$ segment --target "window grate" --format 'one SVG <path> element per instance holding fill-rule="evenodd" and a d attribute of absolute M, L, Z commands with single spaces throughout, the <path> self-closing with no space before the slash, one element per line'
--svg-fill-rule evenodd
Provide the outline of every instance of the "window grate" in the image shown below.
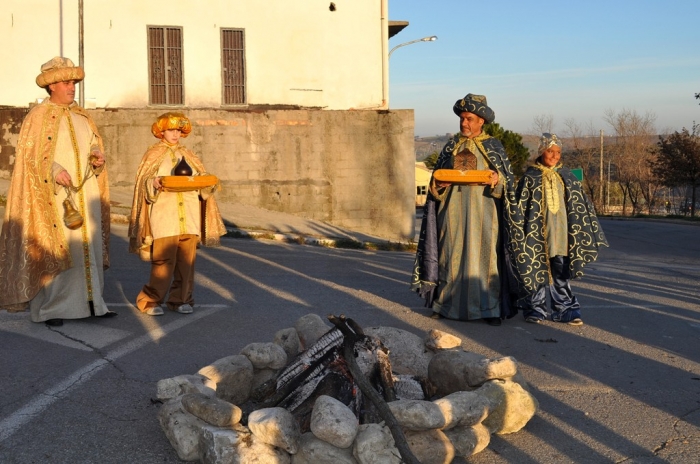
<path fill-rule="evenodd" d="M 243 29 L 221 29 L 222 60 L 222 99 L 224 105 L 237 105 L 246 104 L 246 86 L 245 63 L 245 38 Z"/>
<path fill-rule="evenodd" d="M 184 94 L 182 64 L 182 28 L 176 27 L 148 26 L 149 63 L 150 67 L 150 104 L 157 105 L 184 105 Z"/>

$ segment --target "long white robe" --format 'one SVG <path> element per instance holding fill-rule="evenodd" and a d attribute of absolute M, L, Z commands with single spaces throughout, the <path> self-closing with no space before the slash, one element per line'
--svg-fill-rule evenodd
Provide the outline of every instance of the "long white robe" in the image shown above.
<path fill-rule="evenodd" d="M 73 193 L 73 199 L 83 218 L 83 225 L 75 230 L 71 230 L 61 223 L 70 251 L 72 267 L 60 273 L 48 284 L 44 286 L 30 302 L 31 319 L 35 322 L 41 322 L 50 319 L 77 319 L 91 316 L 89 301 L 93 302 L 95 316 L 104 315 L 108 310 L 103 298 L 104 280 L 103 274 L 102 235 L 100 195 L 96 177 L 92 175 L 78 193 Z M 85 177 L 91 146 L 97 144 L 97 138 L 85 118 L 67 110 L 61 120 L 57 137 L 54 161 L 67 170 L 76 187 Z M 57 194 L 53 203 L 58 213 L 58 217 L 63 217 L 63 202 L 66 197 L 65 189 L 57 187 Z M 77 162 L 72 142 L 67 118 L 69 114 L 73 123 L 79 154 Z"/>

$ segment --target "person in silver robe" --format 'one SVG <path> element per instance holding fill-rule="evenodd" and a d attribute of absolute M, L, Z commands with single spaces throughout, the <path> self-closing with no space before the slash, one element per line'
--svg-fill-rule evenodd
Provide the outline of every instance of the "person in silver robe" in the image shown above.
<path fill-rule="evenodd" d="M 426 305 L 432 308 L 434 318 L 444 317 L 459 320 L 483 320 L 490 325 L 499 326 L 504 318 L 513 317 L 515 311 L 511 303 L 512 275 L 509 271 L 507 212 L 506 201 L 513 196 L 514 179 L 511 166 L 502 144 L 496 139 L 483 132 L 483 125 L 495 121 L 495 112 L 488 106 L 486 96 L 469 94 L 455 103 L 452 110 L 460 119 L 460 131 L 444 146 L 435 166 L 424 211 L 411 288 L 426 299 Z M 434 174 L 439 169 L 491 171 L 488 182 L 480 184 L 455 184 L 436 180 Z"/>
<path fill-rule="evenodd" d="M 561 162 L 562 143 L 556 134 L 542 133 L 538 148 L 538 156 L 520 180 L 516 189 L 512 220 L 513 255 L 523 294 L 516 306 L 522 311 L 526 322 L 540 324 L 550 318 L 547 309 L 547 290 L 549 290 L 552 311 L 550 320 L 576 326 L 583 325 L 579 301 L 573 293 L 569 281 L 582 276 L 585 264 L 596 261 L 599 248 L 608 244 L 593 207 L 583 190 L 580 181 Z"/>

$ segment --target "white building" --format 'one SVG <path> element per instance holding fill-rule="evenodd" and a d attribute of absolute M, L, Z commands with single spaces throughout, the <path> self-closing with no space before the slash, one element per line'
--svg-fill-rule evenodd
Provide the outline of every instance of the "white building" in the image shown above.
<path fill-rule="evenodd" d="M 144 0 L 1 0 L 0 17 L 0 128 L 0 177 L 10 177 L 13 168 L 15 148 L 21 122 L 30 104 L 47 95 L 34 81 L 43 63 L 62 55 L 83 66 L 87 77 L 78 88 L 77 102 L 91 111 L 105 142 L 111 182 L 131 183 L 144 149 L 154 142 L 149 127 L 159 114 L 172 109 L 184 111 L 192 120 L 193 130 L 185 145 L 199 153 L 207 166 L 214 166 L 223 187 L 218 199 L 289 213 L 396 240 L 414 238 L 415 188 L 412 110 L 388 110 L 388 38 L 408 24 L 388 21 L 388 0 L 171 0 L 166 3 Z"/>
<path fill-rule="evenodd" d="M 43 63 L 55 56 L 67 56 L 78 65 L 81 57 L 86 74 L 83 97 L 86 108 L 138 108 L 167 105 L 203 108 L 231 107 L 253 105 L 286 105 L 337 110 L 387 108 L 388 0 L 306 0 L 295 2 L 286 0 L 171 0 L 167 3 L 140 0 L 3 0 L 0 16 L 0 54 L 2 85 L 0 89 L 0 105 L 21 107 L 46 94 L 33 81 Z"/>

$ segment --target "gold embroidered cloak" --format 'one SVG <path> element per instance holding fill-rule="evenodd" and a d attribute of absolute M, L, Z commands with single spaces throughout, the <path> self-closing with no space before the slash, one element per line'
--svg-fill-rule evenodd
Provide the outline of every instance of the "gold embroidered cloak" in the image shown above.
<path fill-rule="evenodd" d="M 31 299 L 57 275 L 73 266 L 68 244 L 65 236 L 61 213 L 63 208 L 56 206 L 55 186 L 52 171 L 59 125 L 66 112 L 66 107 L 53 104 L 47 99 L 29 112 L 22 124 L 19 135 L 14 166 L 7 198 L 4 221 L 0 238 L 0 308 L 12 311 L 24 310 Z M 109 267 L 110 210 L 107 171 L 105 167 L 97 178 L 99 188 L 102 230 L 101 244 L 94 244 L 101 248 L 104 269 Z M 85 118 L 98 143 L 100 150 L 104 151 L 104 145 L 93 120 L 85 110 L 74 103 L 68 107 L 68 111 Z"/>
<path fill-rule="evenodd" d="M 140 253 L 143 247 L 150 245 L 150 225 L 149 221 L 146 183 L 154 178 L 165 156 L 169 156 L 167 144 L 162 141 L 150 147 L 144 155 L 137 170 L 129 230 L 129 251 L 133 253 Z M 215 247 L 220 245 L 220 237 L 227 232 L 214 197 L 210 196 L 206 201 L 199 201 L 203 212 L 203 218 L 201 225 L 200 242 L 205 246 Z M 203 164 L 197 155 L 184 147 L 180 146 L 179 151 L 185 159 L 187 163 L 200 173 L 206 172 Z"/>

